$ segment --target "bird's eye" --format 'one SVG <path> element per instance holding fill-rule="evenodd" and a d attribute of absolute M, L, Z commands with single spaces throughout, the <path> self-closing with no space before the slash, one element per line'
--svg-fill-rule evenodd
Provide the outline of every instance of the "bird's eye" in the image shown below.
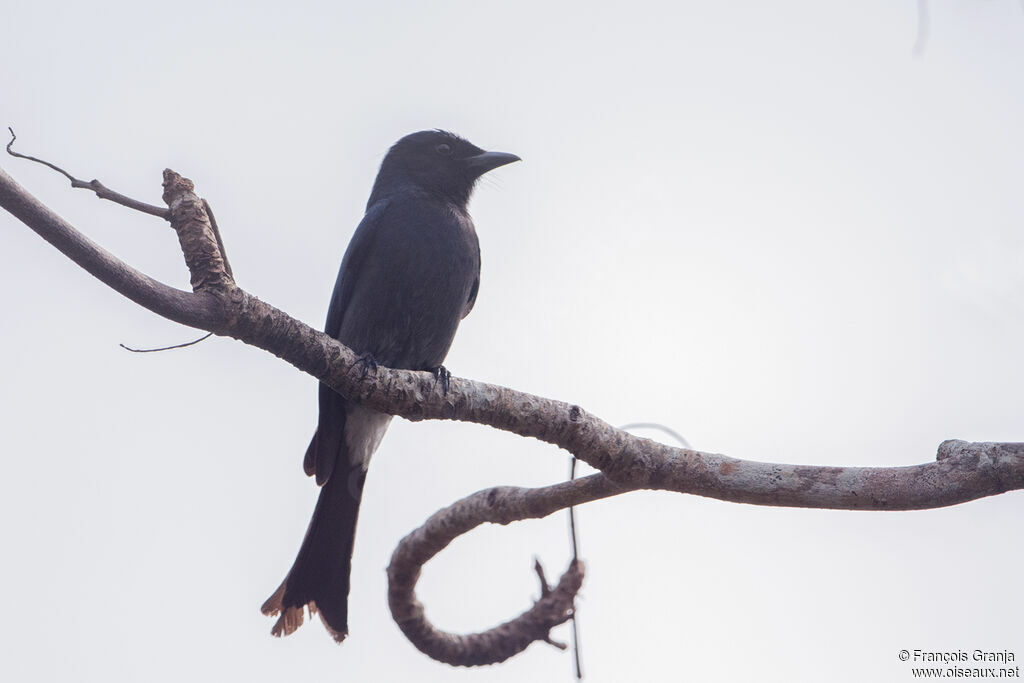
<path fill-rule="evenodd" d="M 435 150 L 438 154 L 446 156 L 451 155 L 452 149 L 450 145 L 446 143 L 441 143 L 436 146 Z"/>

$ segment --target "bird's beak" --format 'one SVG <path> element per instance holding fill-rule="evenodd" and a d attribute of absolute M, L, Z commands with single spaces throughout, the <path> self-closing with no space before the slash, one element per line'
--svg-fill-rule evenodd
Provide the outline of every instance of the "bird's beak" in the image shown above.
<path fill-rule="evenodd" d="M 483 175 L 484 173 L 504 165 L 521 160 L 518 156 L 508 153 L 488 151 L 477 155 L 465 158 L 463 161 L 467 169 L 470 169 L 475 176 Z"/>

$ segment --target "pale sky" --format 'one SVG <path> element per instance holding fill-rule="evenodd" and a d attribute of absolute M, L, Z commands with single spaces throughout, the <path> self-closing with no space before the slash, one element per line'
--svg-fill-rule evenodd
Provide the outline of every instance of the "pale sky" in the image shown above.
<path fill-rule="evenodd" d="M 1024 194 L 1024 11 L 1017 0 L 933 0 L 927 49 L 915 57 L 916 1 L 859 2 L 395 3 L 58 2 L 7 0 L 0 54 L 0 124 L 16 128 L 19 148 L 143 200 L 159 203 L 163 167 L 192 178 L 216 211 L 239 286 L 320 328 L 341 256 L 360 217 L 382 154 L 401 135 L 428 127 L 454 130 L 484 148 L 517 153 L 524 161 L 489 174 L 470 203 L 482 246 L 482 282 L 475 310 L 463 323 L 446 364 L 455 374 L 577 403 L 611 423 L 660 422 L 682 433 L 697 448 L 747 459 L 826 465 L 907 465 L 930 461 L 943 439 L 1024 441 Z M 394 422 L 371 466 L 355 547 L 349 640 L 336 646 L 317 621 L 278 641 L 258 609 L 292 563 L 317 494 L 300 463 L 316 419 L 316 382 L 264 352 L 221 338 L 175 352 L 135 355 L 117 346 L 159 347 L 199 336 L 128 302 L 88 275 L 7 214 L 1 214 L 4 298 L 0 448 L 0 584 L 7 588 L 0 638 L 4 675 L 19 681 L 247 680 L 466 681 L 571 680 L 571 656 L 539 643 L 502 666 L 464 670 L 430 661 L 405 640 L 387 612 L 385 569 L 396 542 L 439 508 L 486 486 L 552 484 L 567 473 L 567 454 L 552 447 L 472 424 Z M 577 512 L 586 577 L 578 608 L 587 681 L 912 681 L 899 650 L 1009 650 L 1024 660 L 1020 492 L 941 510 L 909 513 L 836 512 L 764 508 L 646 491 L 589 505 Z M 418 592 L 437 626 L 458 632 L 487 628 L 524 610 L 537 595 L 533 556 L 557 576 L 569 557 L 565 514 L 544 520 L 476 530 L 427 565 Z M 87 235 L 136 267 L 179 288 L 189 283 L 173 233 L 160 221 L 99 200 L 46 169 L 4 156 L 1 167 Z"/>

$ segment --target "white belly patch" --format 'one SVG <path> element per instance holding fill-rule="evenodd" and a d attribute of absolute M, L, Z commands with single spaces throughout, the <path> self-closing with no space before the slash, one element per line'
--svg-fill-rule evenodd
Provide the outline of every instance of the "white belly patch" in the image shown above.
<path fill-rule="evenodd" d="M 392 418 L 391 415 L 370 410 L 359 405 L 352 405 L 346 408 L 345 440 L 351 464 L 358 464 L 365 470 L 368 466 L 371 457 L 379 446 Z"/>

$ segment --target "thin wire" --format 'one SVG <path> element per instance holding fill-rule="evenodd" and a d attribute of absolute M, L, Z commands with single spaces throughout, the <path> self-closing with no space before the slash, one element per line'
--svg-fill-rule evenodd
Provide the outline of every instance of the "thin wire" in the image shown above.
<path fill-rule="evenodd" d="M 684 448 L 688 449 L 692 448 L 688 441 L 681 435 L 667 426 L 656 423 L 631 423 L 618 427 L 624 431 L 628 431 L 632 429 L 654 429 L 659 430 L 671 436 L 681 444 Z"/>
<path fill-rule="evenodd" d="M 575 671 L 576 679 L 581 681 L 583 677 L 581 664 L 577 618 L 577 608 L 574 599 L 571 621 Z M 573 563 L 578 562 L 578 541 L 575 523 L 574 506 L 570 506 L 568 509 L 570 528 Z M 575 480 L 576 468 L 577 459 L 573 456 L 570 460 L 570 472 L 569 470 L 570 481 Z"/>
<path fill-rule="evenodd" d="M 652 429 L 659 430 L 669 435 L 676 440 L 685 448 L 690 449 L 691 447 L 688 441 L 681 435 L 667 426 L 658 423 L 638 422 L 620 426 L 619 429 L 626 431 L 633 429 Z M 574 659 L 576 680 L 583 680 L 579 643 L 579 635 L 577 619 L 577 608 L 574 600 L 571 618 Z M 569 506 L 568 511 L 573 562 L 577 562 L 579 558 L 578 539 L 575 522 L 574 506 Z M 570 481 L 575 481 L 577 458 L 572 455 L 570 459 L 569 477 Z"/>
<path fill-rule="evenodd" d="M 930 29 L 929 5 L 928 0 L 918 0 L 917 7 L 917 32 L 914 44 L 912 50 L 913 55 L 920 57 L 923 55 L 929 39 Z"/>

